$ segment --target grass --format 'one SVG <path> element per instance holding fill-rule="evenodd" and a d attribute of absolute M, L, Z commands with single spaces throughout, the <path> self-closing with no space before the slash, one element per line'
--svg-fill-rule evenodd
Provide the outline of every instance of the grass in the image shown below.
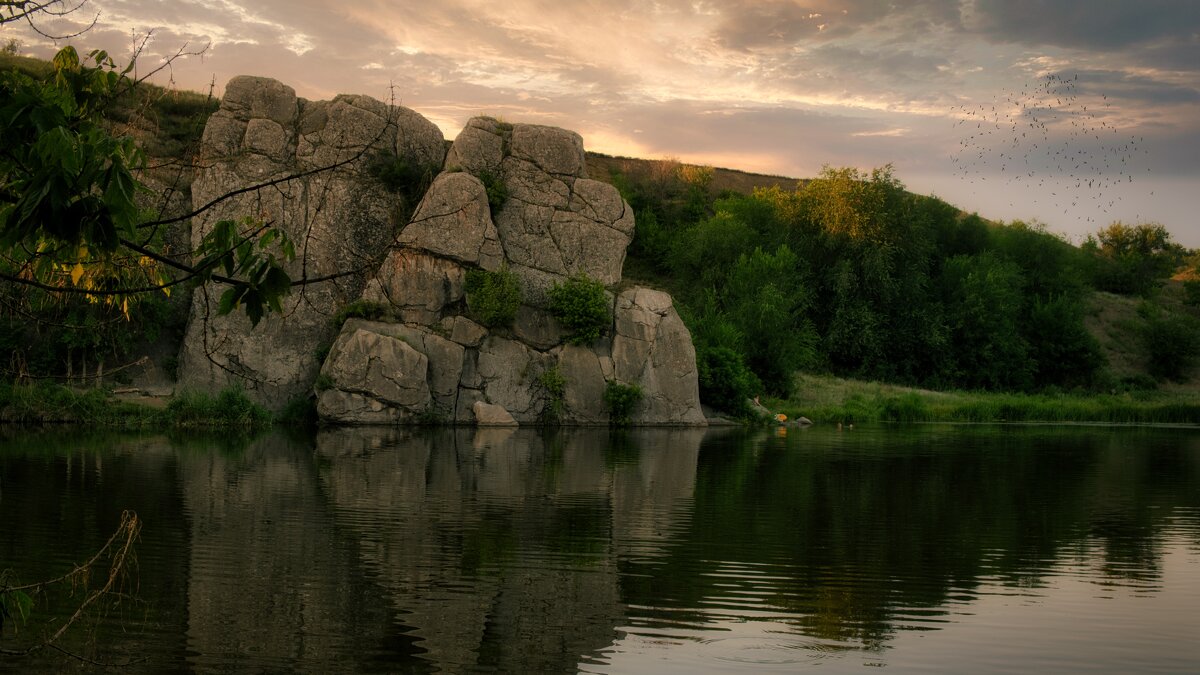
<path fill-rule="evenodd" d="M 1058 422 L 1140 424 L 1151 423 L 1200 424 L 1200 401 L 1187 394 L 1152 391 L 1129 392 L 1117 394 L 949 392 L 930 391 L 872 382 L 855 381 L 826 376 L 802 374 L 797 376 L 797 393 L 789 400 L 766 400 L 766 406 L 793 419 L 802 415 L 818 423 L 911 422 Z"/>
<path fill-rule="evenodd" d="M 241 389 L 229 387 L 214 395 L 195 392 L 184 392 L 177 395 L 162 409 L 121 401 L 102 389 L 77 390 L 57 385 L 43 384 L 7 384 L 0 387 L 0 422 L 18 424 L 63 423 L 129 429 L 149 428 L 160 429 L 189 429 L 202 428 L 247 429 L 266 427 L 274 421 L 270 412 L 249 399 Z"/>
<path fill-rule="evenodd" d="M 144 81 L 134 89 L 115 101 L 106 116 L 117 126 L 117 134 L 132 134 L 150 157 L 167 158 L 181 158 L 197 146 L 207 120 L 219 107 L 219 99 L 203 93 L 171 89 Z M 53 75 L 53 65 L 48 61 L 30 57 L 2 54 L 0 58 L 0 72 L 16 70 L 36 79 L 44 79 Z"/>

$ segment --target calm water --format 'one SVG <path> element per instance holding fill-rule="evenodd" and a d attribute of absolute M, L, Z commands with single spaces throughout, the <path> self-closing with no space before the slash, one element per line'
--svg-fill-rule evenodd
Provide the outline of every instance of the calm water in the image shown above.
<path fill-rule="evenodd" d="M 848 671 L 925 672 L 1200 672 L 1200 431 L 1183 429 L 887 427 L 849 431 L 608 431 L 338 430 L 298 439 L 276 434 L 253 438 L 23 434 L 0 439 L 0 564 L 25 581 L 62 574 L 101 546 L 126 508 L 136 510 L 145 523 L 125 597 L 74 630 L 64 646 L 104 661 L 136 660 L 132 672 L 451 671 L 646 673 Z M 63 617 L 73 599 L 57 594 L 42 600 L 18 635 L 6 626 L 0 647 L 17 648 Z M 29 672 L 84 667 L 54 652 L 31 660 L 0 656 L 0 672 Z"/>

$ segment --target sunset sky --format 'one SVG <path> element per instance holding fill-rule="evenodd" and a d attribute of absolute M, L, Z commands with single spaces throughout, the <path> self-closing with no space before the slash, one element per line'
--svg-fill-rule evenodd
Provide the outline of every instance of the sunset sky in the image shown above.
<path fill-rule="evenodd" d="M 396 100 L 433 120 L 452 139 L 469 117 L 481 114 L 578 130 L 589 150 L 647 158 L 674 157 L 690 162 L 799 177 L 812 177 L 825 165 L 868 168 L 894 163 L 897 177 L 914 191 L 932 194 L 993 219 L 1036 219 L 1076 240 L 1112 220 L 1161 222 L 1186 246 L 1200 246 L 1200 2 L 1192 0 L 743 0 L 718 1 L 544 0 L 350 0 L 92 0 L 70 18 L 98 22 L 73 44 L 127 55 L 135 36 L 154 31 L 140 70 L 182 47 L 207 49 L 203 56 L 177 60 L 172 70 L 175 86 L 205 91 L 239 73 L 279 78 L 309 100 L 356 92 Z M 25 55 L 48 56 L 55 47 L 26 27 L 10 24 L 0 28 L 0 39 L 17 38 Z M 67 32 L 67 24 L 42 21 L 46 32 Z"/>

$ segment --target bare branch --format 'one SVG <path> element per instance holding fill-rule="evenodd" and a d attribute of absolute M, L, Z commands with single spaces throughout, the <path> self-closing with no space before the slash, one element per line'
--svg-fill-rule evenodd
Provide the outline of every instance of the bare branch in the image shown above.
<path fill-rule="evenodd" d="M 76 37 L 92 29 L 96 24 L 100 14 L 96 13 L 87 25 L 76 32 L 62 35 L 53 35 L 42 29 L 34 20 L 40 16 L 63 17 L 76 13 L 86 5 L 89 0 L 79 0 L 73 4 L 65 0 L 0 0 L 0 25 L 16 21 L 25 21 L 33 31 L 46 38 L 57 41 Z"/>

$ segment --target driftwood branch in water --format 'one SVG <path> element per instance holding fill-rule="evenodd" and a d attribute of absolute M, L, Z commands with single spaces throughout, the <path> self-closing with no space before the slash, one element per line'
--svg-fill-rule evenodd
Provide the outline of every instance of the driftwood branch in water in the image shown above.
<path fill-rule="evenodd" d="M 11 656 L 27 656 L 48 648 L 92 665 L 115 666 L 124 664 L 101 663 L 70 651 L 56 644 L 72 626 L 85 617 L 89 609 L 104 597 L 121 595 L 117 589 L 129 565 L 133 563 L 134 545 L 141 530 L 141 522 L 136 513 L 126 510 L 122 514 L 118 528 L 102 547 L 88 560 L 62 575 L 51 579 L 20 585 L 10 585 L 0 582 L 0 599 L 11 599 L 10 604 L 15 603 L 18 596 L 29 599 L 53 587 L 67 584 L 72 588 L 83 588 L 85 593 L 81 602 L 71 615 L 54 632 L 47 635 L 33 645 L 23 649 L 0 649 L 0 655 Z M 93 589 L 88 588 L 95 569 L 100 567 L 104 559 L 108 559 L 108 572 L 103 584 Z"/>

